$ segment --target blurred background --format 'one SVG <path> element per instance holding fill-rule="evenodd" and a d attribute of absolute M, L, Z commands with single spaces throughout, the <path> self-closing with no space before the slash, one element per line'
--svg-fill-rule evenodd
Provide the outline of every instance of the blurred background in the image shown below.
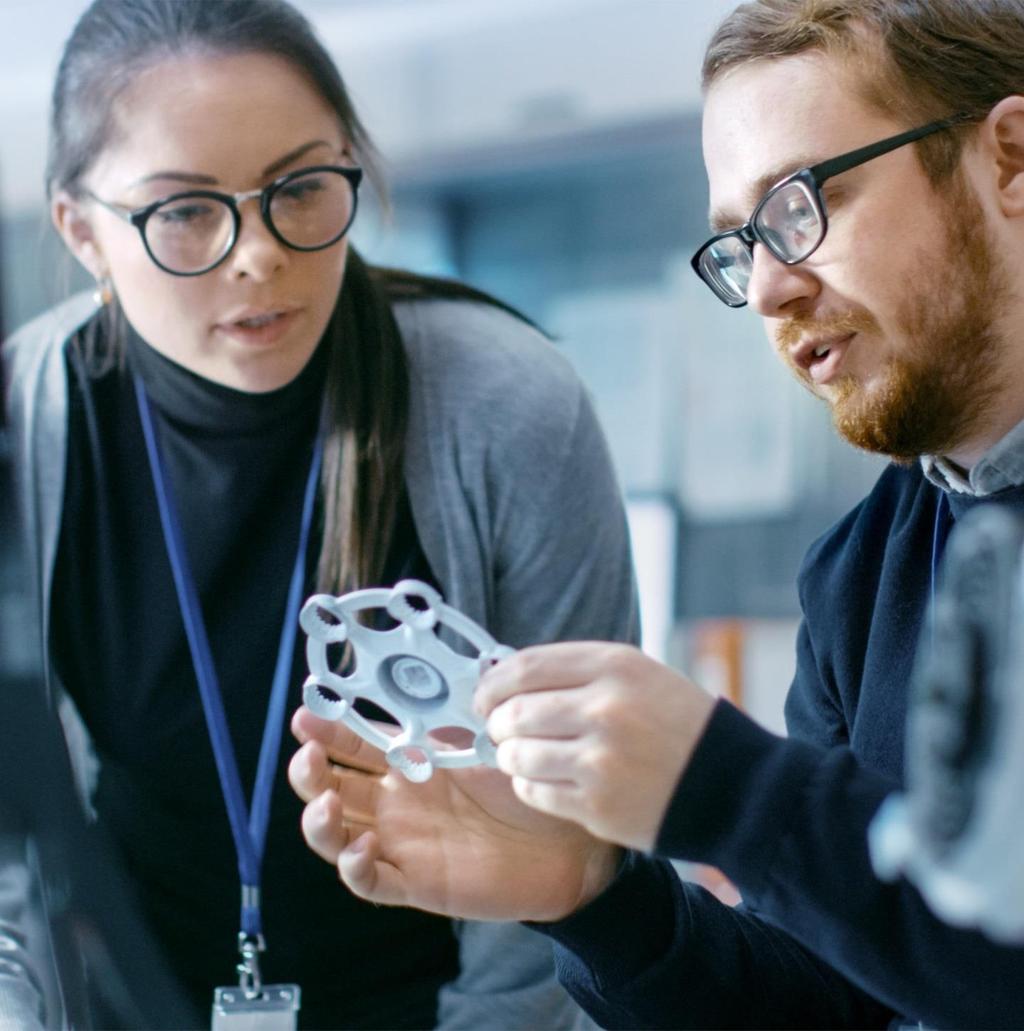
<path fill-rule="evenodd" d="M 781 703 L 792 676 L 798 609 L 794 580 L 806 546 L 863 495 L 879 472 L 880 461 L 855 452 L 833 434 L 826 410 L 791 382 L 772 354 L 755 316 L 727 309 L 693 276 L 687 260 L 707 234 L 707 190 L 700 149 L 699 60 L 714 26 L 736 0 L 296 0 L 336 58 L 361 115 L 382 153 L 390 194 L 390 211 L 367 191 L 352 238 L 370 260 L 461 278 L 516 305 L 550 332 L 591 389 L 607 433 L 629 510 L 642 593 L 645 650 L 687 670 L 710 689 L 726 694 L 767 725 L 781 731 Z M 85 0 L 3 0 L 4 33 L 0 41 L 0 238 L 2 301 L 8 327 L 17 326 L 86 282 L 63 256 L 45 210 L 43 182 L 48 96 L 59 52 Z"/>

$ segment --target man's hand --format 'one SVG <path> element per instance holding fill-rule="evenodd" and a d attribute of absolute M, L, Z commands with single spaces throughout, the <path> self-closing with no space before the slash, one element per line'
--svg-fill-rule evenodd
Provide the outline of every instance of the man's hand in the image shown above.
<path fill-rule="evenodd" d="M 641 850 L 652 849 L 671 796 L 710 717 L 715 700 L 688 679 L 627 645 L 588 642 L 554 644 L 524 649 L 488 670 L 476 692 L 475 708 L 488 719 L 488 732 L 498 746 L 499 767 L 511 776 L 515 795 L 539 811 L 577 822 L 597 837 Z"/>
<path fill-rule="evenodd" d="M 302 707 L 292 719 L 292 731 L 303 744 L 290 763 L 288 780 L 307 805 L 302 817 L 302 831 L 311 849 L 338 868 L 341 879 L 356 895 L 377 903 L 408 906 L 465 919 L 551 921 L 567 915 L 600 893 L 613 879 L 620 853 L 616 847 L 596 840 L 578 826 L 537 812 L 517 800 L 504 773 L 484 767 L 461 770 L 436 770 L 428 782 L 416 785 L 387 767 L 383 754 L 342 724 L 321 720 Z"/>

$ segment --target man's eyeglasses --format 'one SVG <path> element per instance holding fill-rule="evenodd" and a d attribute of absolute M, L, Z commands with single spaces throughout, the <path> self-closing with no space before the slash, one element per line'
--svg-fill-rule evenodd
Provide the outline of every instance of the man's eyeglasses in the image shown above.
<path fill-rule="evenodd" d="M 725 304 L 736 308 L 744 306 L 753 269 L 753 245 L 760 242 L 782 263 L 793 266 L 805 260 L 822 244 L 828 229 L 827 211 L 820 188 L 826 180 L 917 140 L 967 121 L 969 116 L 957 115 L 916 128 L 865 146 L 796 172 L 776 184 L 761 198 L 748 221 L 740 227 L 720 233 L 703 244 L 690 261 L 697 274 Z"/>
<path fill-rule="evenodd" d="M 278 178 L 263 189 L 233 194 L 209 190 L 192 190 L 174 194 L 137 209 L 110 203 L 90 193 L 90 198 L 138 229 L 149 257 L 164 271 L 178 276 L 195 276 L 208 272 L 225 260 L 237 241 L 241 224 L 240 203 L 259 198 L 261 216 L 268 230 L 285 246 L 298 251 L 317 251 L 333 245 L 345 235 L 354 220 L 357 204 L 357 192 L 362 176 L 361 168 L 324 165 L 301 169 Z"/>

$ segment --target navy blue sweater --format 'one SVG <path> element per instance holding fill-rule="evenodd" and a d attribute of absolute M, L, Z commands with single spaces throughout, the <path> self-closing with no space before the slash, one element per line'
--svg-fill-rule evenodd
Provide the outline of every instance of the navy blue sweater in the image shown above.
<path fill-rule="evenodd" d="M 882 1027 L 907 1021 L 939 1027 L 1024 1027 L 1024 949 L 996 946 L 979 933 L 949 928 L 934 916 L 910 884 L 883 885 L 873 874 L 867 848 L 867 827 L 884 797 L 901 785 L 907 689 L 930 589 L 932 551 L 938 490 L 925 480 L 919 468 L 888 467 L 867 499 L 811 547 L 798 580 L 804 617 L 798 639 L 797 671 L 785 706 L 789 738 L 774 737 L 726 703 L 720 702 L 670 804 L 656 845 L 659 855 L 709 863 L 722 869 L 740 889 L 745 903 L 732 910 L 703 889 L 681 883 L 665 860 L 631 854 L 616 882 L 587 908 L 544 930 L 555 939 L 560 977 L 579 1002 L 604 1027 Z M 1024 509 L 1024 489 L 1012 489 L 985 500 Z M 955 519 L 976 501 L 952 495 L 949 502 Z"/>

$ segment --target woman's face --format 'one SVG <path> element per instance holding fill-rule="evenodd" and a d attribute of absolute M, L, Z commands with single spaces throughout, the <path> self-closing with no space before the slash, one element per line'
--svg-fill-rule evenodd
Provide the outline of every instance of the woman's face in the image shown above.
<path fill-rule="evenodd" d="M 225 260 L 213 270 L 194 277 L 175 276 L 159 268 L 147 254 L 137 229 L 91 199 L 75 201 L 59 193 L 54 202 L 53 218 L 69 246 L 94 276 L 108 275 L 125 314 L 138 333 L 155 349 L 207 379 L 241 390 L 264 393 L 292 381 L 311 357 L 333 311 L 343 276 L 347 251 L 346 239 L 318 252 L 292 251 L 273 236 L 261 218 L 259 199 L 242 201 L 239 239 Z M 134 210 L 185 189 L 208 189 L 231 194 L 260 189 L 286 173 L 319 164 L 353 164 L 338 116 L 306 78 L 284 59 L 264 54 L 171 58 L 145 71 L 119 99 L 115 107 L 116 133 L 85 178 L 85 189 L 102 200 Z"/>

